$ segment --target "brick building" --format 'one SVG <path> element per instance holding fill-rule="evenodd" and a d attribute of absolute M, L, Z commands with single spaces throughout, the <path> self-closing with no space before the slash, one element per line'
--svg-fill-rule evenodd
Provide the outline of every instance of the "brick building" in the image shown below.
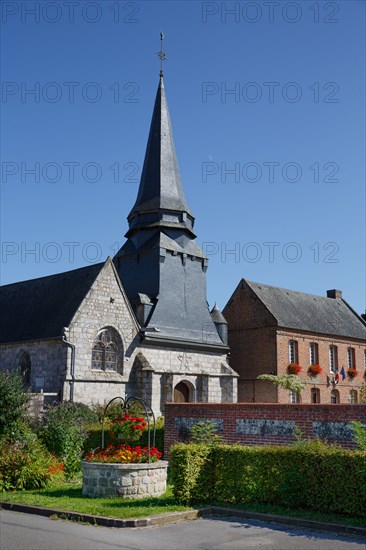
<path fill-rule="evenodd" d="M 227 363 L 228 346 L 225 320 L 217 309 L 209 310 L 206 295 L 206 275 L 208 260 L 196 242 L 193 230 L 195 220 L 185 200 L 174 144 L 172 130 L 163 81 L 161 73 L 157 92 L 137 199 L 128 217 L 129 228 L 126 234 L 127 240 L 113 260 L 63 273 L 1 287 L 0 346 L 1 369 L 21 369 L 26 384 L 36 393 L 50 394 L 53 399 L 78 401 L 86 403 L 104 402 L 116 396 L 138 395 L 146 400 L 159 415 L 165 402 L 235 402 L 237 398 L 237 375 Z"/>
<path fill-rule="evenodd" d="M 289 403 L 302 401 L 304 403 L 357 403 L 359 398 L 359 389 L 365 379 L 366 359 L 366 323 L 342 297 L 342 293 L 337 290 L 329 290 L 326 297 L 322 297 L 251 282 L 242 279 L 223 311 L 228 323 L 229 344 L 231 349 L 230 366 L 239 373 L 238 390 L 238 402 L 247 402 Z M 297 375 L 308 383 L 300 396 L 275 387 L 272 383 L 256 379 L 261 374 L 286 374 L 290 363 L 300 364 L 301 372 Z M 309 377 L 307 370 L 310 364 L 319 364 L 322 369 L 321 374 L 314 378 Z M 356 368 L 358 374 L 353 380 L 348 376 L 349 368 Z"/>

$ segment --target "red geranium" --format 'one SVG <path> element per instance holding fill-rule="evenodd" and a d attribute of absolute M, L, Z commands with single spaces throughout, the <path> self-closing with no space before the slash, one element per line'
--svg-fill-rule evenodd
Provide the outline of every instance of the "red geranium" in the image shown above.
<path fill-rule="evenodd" d="M 287 373 L 291 375 L 298 375 L 301 370 L 301 368 L 299 364 L 295 363 L 290 363 L 287 368 Z"/>
<path fill-rule="evenodd" d="M 356 368 L 348 368 L 347 373 L 348 376 L 351 380 L 355 378 L 358 374 L 358 372 Z"/>
<path fill-rule="evenodd" d="M 320 374 L 321 374 L 322 370 L 321 366 L 318 364 L 311 364 L 308 369 L 308 371 L 307 371 L 309 376 L 314 378 Z"/>
<path fill-rule="evenodd" d="M 123 416 L 115 418 L 110 425 L 110 429 L 116 439 L 121 443 L 131 445 L 137 444 L 143 433 L 147 425 L 143 417 L 135 417 L 128 413 L 125 413 Z"/>
<path fill-rule="evenodd" d="M 148 447 L 142 447 L 138 446 L 132 447 L 125 444 L 121 444 L 116 446 L 110 445 L 102 449 L 98 449 L 90 453 L 86 456 L 85 460 L 89 462 L 108 463 L 147 463 L 150 455 L 150 462 L 156 462 L 161 458 L 162 454 L 156 447 L 150 447 L 150 454 Z"/>

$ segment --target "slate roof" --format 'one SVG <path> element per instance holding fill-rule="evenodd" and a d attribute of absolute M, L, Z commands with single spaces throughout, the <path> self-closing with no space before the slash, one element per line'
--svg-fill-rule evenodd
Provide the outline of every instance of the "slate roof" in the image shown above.
<path fill-rule="evenodd" d="M 227 325 L 228 324 L 225 318 L 222 313 L 218 308 L 216 302 L 215 304 L 211 311 L 211 316 L 214 322 L 216 323 L 225 324 Z"/>
<path fill-rule="evenodd" d="M 343 298 L 329 298 L 271 286 L 242 279 L 247 284 L 277 320 L 278 326 L 285 328 L 295 329 L 299 330 L 366 340 L 366 324 L 348 304 Z"/>
<path fill-rule="evenodd" d="M 155 101 L 147 146 L 138 195 L 135 204 L 128 217 L 137 212 L 160 209 L 178 211 L 183 211 L 190 213 L 184 194 L 176 155 L 170 118 L 164 87 L 163 79 L 161 76 Z"/>
<path fill-rule="evenodd" d="M 62 328 L 68 326 L 82 301 L 105 264 L 103 262 L 67 272 L 30 280 L 2 286 L 0 288 L 0 343 L 17 342 L 62 336 Z"/>

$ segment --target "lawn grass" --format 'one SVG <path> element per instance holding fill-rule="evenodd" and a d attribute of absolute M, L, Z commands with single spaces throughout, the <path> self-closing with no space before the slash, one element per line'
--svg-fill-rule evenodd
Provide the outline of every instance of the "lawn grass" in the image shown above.
<path fill-rule="evenodd" d="M 125 519 L 147 517 L 172 512 L 178 512 L 191 509 L 190 507 L 177 504 L 172 493 L 172 486 L 168 484 L 166 493 L 158 498 L 151 497 L 138 500 L 125 500 L 120 497 L 98 498 L 83 497 L 81 493 L 82 489 L 81 477 L 73 482 L 66 482 L 62 475 L 53 477 L 48 487 L 41 489 L 1 492 L 0 500 L 10 502 L 56 509 L 106 517 Z M 255 512 L 295 517 L 295 518 L 339 524 L 366 528 L 366 519 L 334 514 L 323 513 L 307 509 L 293 509 L 267 504 L 229 505 L 225 502 L 212 504 L 229 509 L 244 510 L 248 512 Z M 195 508 L 207 508 L 207 503 L 195 506 Z"/>
<path fill-rule="evenodd" d="M 171 512 L 177 512 L 190 509 L 190 507 L 177 504 L 172 495 L 172 488 L 168 486 L 166 493 L 159 497 L 153 497 L 136 500 L 125 500 L 120 497 L 110 498 L 91 498 L 82 496 L 82 479 L 67 483 L 62 476 L 55 476 L 46 488 L 20 491 L 6 492 L 0 492 L 0 500 L 16 503 L 39 506 L 106 517 L 111 517 L 124 519 L 145 517 L 155 515 Z"/>

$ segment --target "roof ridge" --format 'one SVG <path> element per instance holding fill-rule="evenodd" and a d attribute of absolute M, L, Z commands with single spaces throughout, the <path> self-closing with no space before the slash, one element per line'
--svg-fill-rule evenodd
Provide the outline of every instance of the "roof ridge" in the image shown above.
<path fill-rule="evenodd" d="M 305 295 L 328 300 L 328 296 L 323 296 L 319 294 L 317 294 L 306 292 L 290 289 L 288 288 L 271 285 L 269 285 L 265 283 L 260 283 L 243 278 L 244 281 L 250 285 L 255 285 L 262 286 L 275 289 L 280 290 L 287 292 L 293 292 L 293 293 Z M 331 298 L 331 299 L 336 301 L 338 299 L 336 298 Z M 340 297 L 339 300 L 341 299 Z"/>

